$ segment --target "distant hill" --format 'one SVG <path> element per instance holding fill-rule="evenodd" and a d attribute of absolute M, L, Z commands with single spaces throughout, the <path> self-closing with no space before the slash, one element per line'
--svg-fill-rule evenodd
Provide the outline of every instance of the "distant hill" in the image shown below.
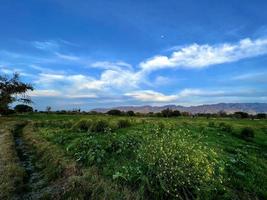
<path fill-rule="evenodd" d="M 246 112 L 251 114 L 262 113 L 267 113 L 267 103 L 219 103 L 217 104 L 212 104 L 193 106 L 188 106 L 188 107 L 176 105 L 154 106 L 148 106 L 150 105 L 142 106 L 125 106 L 109 108 L 98 108 L 91 110 L 94 111 L 100 112 L 104 113 L 112 109 L 117 109 L 123 111 L 127 111 L 131 110 L 135 112 L 145 113 L 154 112 L 159 112 L 163 110 L 168 108 L 174 110 L 178 110 L 183 112 L 198 113 L 216 113 L 222 111 L 226 112 L 227 113 L 231 113 L 239 111 Z"/>

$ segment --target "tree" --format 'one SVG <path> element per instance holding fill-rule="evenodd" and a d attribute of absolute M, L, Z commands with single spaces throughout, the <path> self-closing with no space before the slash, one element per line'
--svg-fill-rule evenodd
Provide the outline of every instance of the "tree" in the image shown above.
<path fill-rule="evenodd" d="M 172 110 L 168 108 L 163 110 L 162 109 L 161 113 L 163 117 L 168 117 L 166 118 L 171 117 L 172 113 Z"/>
<path fill-rule="evenodd" d="M 51 106 L 47 106 L 46 109 L 47 112 L 49 113 L 51 110 Z"/>
<path fill-rule="evenodd" d="M 181 114 L 179 110 L 175 110 L 172 112 L 172 116 L 175 117 L 181 116 Z"/>
<path fill-rule="evenodd" d="M 267 118 L 267 114 L 265 113 L 259 113 L 255 116 L 259 119 L 263 119 Z"/>
<path fill-rule="evenodd" d="M 135 115 L 134 111 L 130 110 L 131 111 L 127 111 L 127 115 L 130 116 L 134 116 Z"/>
<path fill-rule="evenodd" d="M 9 107 L 10 104 L 17 101 L 22 102 L 26 104 L 32 103 L 31 99 L 25 93 L 29 90 L 33 90 L 33 86 L 30 84 L 24 83 L 20 81 L 19 73 L 15 73 L 11 78 L 5 75 L 0 75 L 0 114 L 7 114 Z"/>
<path fill-rule="evenodd" d="M 250 117 L 249 116 L 249 114 L 245 112 L 235 112 L 234 115 L 234 117 L 238 118 L 242 118 L 242 119 Z"/>
<path fill-rule="evenodd" d="M 23 104 L 18 104 L 20 105 L 16 105 L 14 108 L 15 111 L 19 113 L 29 112 L 33 112 L 33 108 L 30 106 Z"/>
<path fill-rule="evenodd" d="M 116 109 L 111 109 L 113 110 L 110 110 L 106 113 L 109 115 L 114 115 L 118 116 L 122 115 L 122 112 L 121 111 Z"/>

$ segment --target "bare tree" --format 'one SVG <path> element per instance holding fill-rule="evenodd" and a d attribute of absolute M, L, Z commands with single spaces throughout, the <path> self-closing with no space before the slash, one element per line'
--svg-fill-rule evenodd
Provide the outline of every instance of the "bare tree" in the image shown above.
<path fill-rule="evenodd" d="M 51 106 L 47 106 L 46 109 L 46 110 L 48 113 L 51 112 Z"/>

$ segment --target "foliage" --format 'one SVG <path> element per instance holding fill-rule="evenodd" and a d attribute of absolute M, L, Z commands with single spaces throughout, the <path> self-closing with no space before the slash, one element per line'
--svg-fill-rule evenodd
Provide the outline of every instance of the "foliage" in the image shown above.
<path fill-rule="evenodd" d="M 119 128 L 126 128 L 130 126 L 131 126 L 131 122 L 127 119 L 120 119 L 120 121 L 119 119 L 117 123 L 118 127 Z"/>
<path fill-rule="evenodd" d="M 78 114 L 74 115 L 40 114 L 33 113 L 29 115 L 20 115 L 15 118 L 22 119 L 41 120 L 41 124 L 36 127 L 36 136 L 40 136 L 64 151 L 68 156 L 73 158 L 81 167 L 86 169 L 97 168 L 99 176 L 109 181 L 111 186 L 117 185 L 124 190 L 128 189 L 135 192 L 140 199 L 173 199 L 177 198 L 194 199 L 266 199 L 267 195 L 266 156 L 266 120 L 233 119 L 225 118 L 213 118 L 207 122 L 207 117 L 181 117 L 181 121 L 176 118 L 137 117 L 115 117 L 104 115 L 90 115 Z M 75 194 L 88 195 L 98 193 L 98 183 L 91 184 L 91 179 L 75 179 Z M 253 139 L 248 143 L 234 136 L 242 134 L 236 130 L 241 130 L 247 126 L 251 127 L 255 133 Z M 104 121 L 106 125 L 103 134 L 93 133 L 91 129 L 98 121 Z M 71 128 L 81 120 L 90 121 L 89 130 L 82 131 L 78 128 Z M 130 126 L 123 128 L 119 127 L 120 120 L 130 121 Z M 90 184 L 90 192 L 85 188 Z M 77 187 L 82 187 L 80 191 Z"/>
<path fill-rule="evenodd" d="M 258 113 L 256 116 L 256 118 L 261 119 L 263 119 L 267 118 L 267 114 L 265 113 Z"/>
<path fill-rule="evenodd" d="M 28 112 L 33 112 L 33 108 L 30 106 L 22 104 L 19 104 L 15 106 L 14 109 L 15 111 L 19 113 Z"/>
<path fill-rule="evenodd" d="M 113 110 L 110 110 L 106 113 L 109 115 L 115 115 L 119 116 L 123 114 L 122 113 L 121 111 L 116 109 L 111 109 Z"/>
<path fill-rule="evenodd" d="M 222 122 L 219 124 L 219 127 L 222 131 L 230 133 L 234 132 L 233 131 L 233 126 L 229 124 Z"/>
<path fill-rule="evenodd" d="M 234 117 L 238 118 L 242 118 L 242 119 L 250 117 L 249 116 L 249 114 L 245 112 L 235 112 L 234 115 Z"/>
<path fill-rule="evenodd" d="M 14 124 L 9 123 L 3 124 L 2 125 L 0 121 L 0 130 L 1 128 L 0 137 L 0 191 L 0 199 L 12 199 L 13 195 L 20 192 L 23 188 L 23 182 L 27 175 L 24 169 L 20 164 L 20 162 L 15 148 L 15 144 L 13 136 Z"/>
<path fill-rule="evenodd" d="M 107 120 L 100 119 L 96 121 L 92 124 L 91 129 L 92 132 L 101 133 L 107 132 L 111 131 L 111 129 Z"/>
<path fill-rule="evenodd" d="M 135 115 L 134 111 L 130 111 L 132 110 L 128 111 L 127 110 L 127 115 L 130 116 L 134 116 Z"/>
<path fill-rule="evenodd" d="M 211 120 L 208 124 L 208 127 L 215 127 L 215 123 L 212 121 Z"/>
<path fill-rule="evenodd" d="M 254 135 L 254 130 L 250 127 L 244 127 L 241 131 L 240 135 L 242 139 L 246 140 L 247 141 L 251 141 L 254 137 L 255 133 Z"/>
<path fill-rule="evenodd" d="M 84 119 L 82 119 L 78 121 L 74 124 L 73 125 L 71 129 L 75 131 L 79 131 L 86 132 L 90 131 L 92 124 L 92 120 Z"/>
<path fill-rule="evenodd" d="M 218 169 L 217 153 L 213 150 L 208 148 L 202 144 L 192 139 L 188 134 L 181 131 L 177 132 L 173 132 L 165 129 L 164 133 L 152 135 L 146 139 L 146 141 L 139 151 L 138 159 L 144 170 L 147 180 L 147 186 L 150 192 L 159 197 L 169 196 L 184 199 L 189 198 L 193 198 L 203 193 L 207 192 L 207 190 L 216 190 L 216 181 L 220 183 L 222 182 L 222 177 L 217 175 Z"/>
<path fill-rule="evenodd" d="M 166 109 L 165 109 L 161 111 L 161 115 L 164 117 L 170 117 L 172 113 L 172 110 L 168 108 Z"/>
<path fill-rule="evenodd" d="M 18 73 L 15 73 L 12 78 L 7 78 L 9 77 L 0 75 L 0 114 L 5 114 L 8 109 L 9 105 L 10 104 L 16 101 L 19 101 L 25 103 L 31 103 L 31 101 L 29 97 L 25 94 L 28 90 L 33 90 L 33 89 L 32 85 L 24 83 L 20 81 L 20 78 Z"/>

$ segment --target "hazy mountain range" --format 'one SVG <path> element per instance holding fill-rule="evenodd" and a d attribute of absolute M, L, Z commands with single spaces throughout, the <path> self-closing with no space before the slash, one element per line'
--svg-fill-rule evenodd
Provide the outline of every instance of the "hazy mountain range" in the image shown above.
<path fill-rule="evenodd" d="M 227 113 L 233 113 L 239 111 L 246 112 L 251 114 L 260 113 L 267 113 L 267 103 L 220 103 L 216 104 L 212 104 L 193 106 L 187 106 L 189 107 L 177 105 L 154 106 L 148 106 L 150 105 L 142 106 L 125 106 L 109 108 L 98 108 L 91 110 L 94 111 L 100 112 L 104 113 L 112 109 L 117 109 L 123 111 L 127 111 L 131 110 L 135 112 L 145 113 L 154 112 L 159 112 L 163 110 L 168 108 L 174 110 L 178 110 L 182 112 L 199 113 L 216 113 L 222 111 L 226 112 Z"/>

